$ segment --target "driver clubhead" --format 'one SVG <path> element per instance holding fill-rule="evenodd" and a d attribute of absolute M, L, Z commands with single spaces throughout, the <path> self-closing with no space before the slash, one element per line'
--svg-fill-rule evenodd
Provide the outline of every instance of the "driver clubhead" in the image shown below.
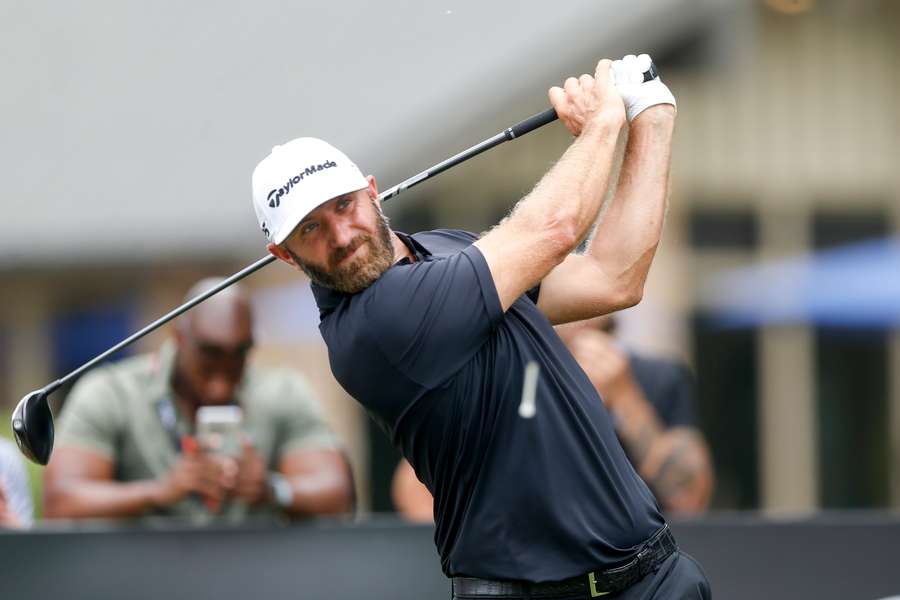
<path fill-rule="evenodd" d="M 48 402 L 48 392 L 42 388 L 23 397 L 14 410 L 12 417 L 12 427 L 15 438 L 21 452 L 33 462 L 43 465 L 47 464 L 53 449 L 54 437 L 54 428 L 53 419 Z"/>

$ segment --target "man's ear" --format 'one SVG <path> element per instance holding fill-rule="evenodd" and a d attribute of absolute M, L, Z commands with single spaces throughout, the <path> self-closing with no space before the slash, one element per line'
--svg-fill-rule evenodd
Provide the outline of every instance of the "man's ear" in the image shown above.
<path fill-rule="evenodd" d="M 366 178 L 368 182 L 368 194 L 370 198 L 375 202 L 377 206 L 381 207 L 381 203 L 378 197 L 378 188 L 376 180 L 373 175 L 368 175 Z"/>
<path fill-rule="evenodd" d="M 267 250 L 274 256 L 280 260 L 294 267 L 298 267 L 292 256 L 284 249 L 278 245 L 270 242 L 267 246 Z"/>

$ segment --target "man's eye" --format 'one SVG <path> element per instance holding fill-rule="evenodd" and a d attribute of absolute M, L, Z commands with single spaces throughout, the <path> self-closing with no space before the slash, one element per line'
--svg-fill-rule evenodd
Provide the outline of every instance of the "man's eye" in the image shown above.
<path fill-rule="evenodd" d="M 317 226 L 317 224 L 313 223 L 308 223 L 301 228 L 301 235 L 307 235 L 307 234 L 312 232 Z"/>
<path fill-rule="evenodd" d="M 345 197 L 340 200 L 338 204 L 338 208 L 339 210 L 347 208 L 351 203 L 353 199 L 349 197 Z"/>

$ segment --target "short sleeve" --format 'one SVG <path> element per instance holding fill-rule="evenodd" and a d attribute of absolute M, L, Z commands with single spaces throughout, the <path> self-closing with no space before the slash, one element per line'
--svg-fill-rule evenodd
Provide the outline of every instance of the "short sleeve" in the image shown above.
<path fill-rule="evenodd" d="M 101 370 L 89 373 L 80 379 L 66 399 L 59 422 L 56 438 L 58 446 L 69 445 L 83 447 L 97 452 L 111 459 L 115 456 L 116 440 L 125 425 L 122 421 L 120 399 L 111 380 L 113 375 Z"/>
<path fill-rule="evenodd" d="M 437 387 L 462 367 L 483 345 L 503 318 L 503 311 L 487 263 L 477 246 L 471 245 L 461 251 L 441 258 L 396 266 L 385 273 L 366 297 L 365 311 L 371 336 L 394 367 L 417 384 L 427 388 Z"/>
<path fill-rule="evenodd" d="M 325 421 L 319 404 L 311 388 L 305 380 L 298 375 L 291 373 L 285 376 L 283 392 L 279 397 L 280 423 L 283 433 L 279 450 L 279 458 L 292 451 L 312 449 L 336 449 L 340 447 L 337 437 Z"/>

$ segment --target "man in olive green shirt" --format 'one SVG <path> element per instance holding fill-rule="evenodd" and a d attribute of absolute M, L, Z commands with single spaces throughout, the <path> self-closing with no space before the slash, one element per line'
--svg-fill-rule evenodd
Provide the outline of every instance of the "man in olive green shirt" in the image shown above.
<path fill-rule="evenodd" d="M 336 439 L 322 419 L 311 390 L 299 375 L 285 369 L 265 369 L 244 364 L 252 343 L 252 322 L 249 304 L 243 292 L 234 285 L 178 318 L 172 338 L 157 353 L 133 357 L 88 373 L 74 387 L 65 404 L 58 426 L 57 449 L 45 473 L 45 515 L 52 518 L 128 518 L 165 515 L 203 522 L 214 520 L 241 521 L 248 517 L 269 518 L 342 513 L 352 510 L 353 494 L 351 472 Z M 243 410 L 243 435 L 239 456 L 230 457 L 199 447 L 194 436 L 197 409 L 213 405 L 237 405 Z M 192 297 L 214 286 L 218 280 L 203 280 L 194 286 L 188 296 Z"/>

